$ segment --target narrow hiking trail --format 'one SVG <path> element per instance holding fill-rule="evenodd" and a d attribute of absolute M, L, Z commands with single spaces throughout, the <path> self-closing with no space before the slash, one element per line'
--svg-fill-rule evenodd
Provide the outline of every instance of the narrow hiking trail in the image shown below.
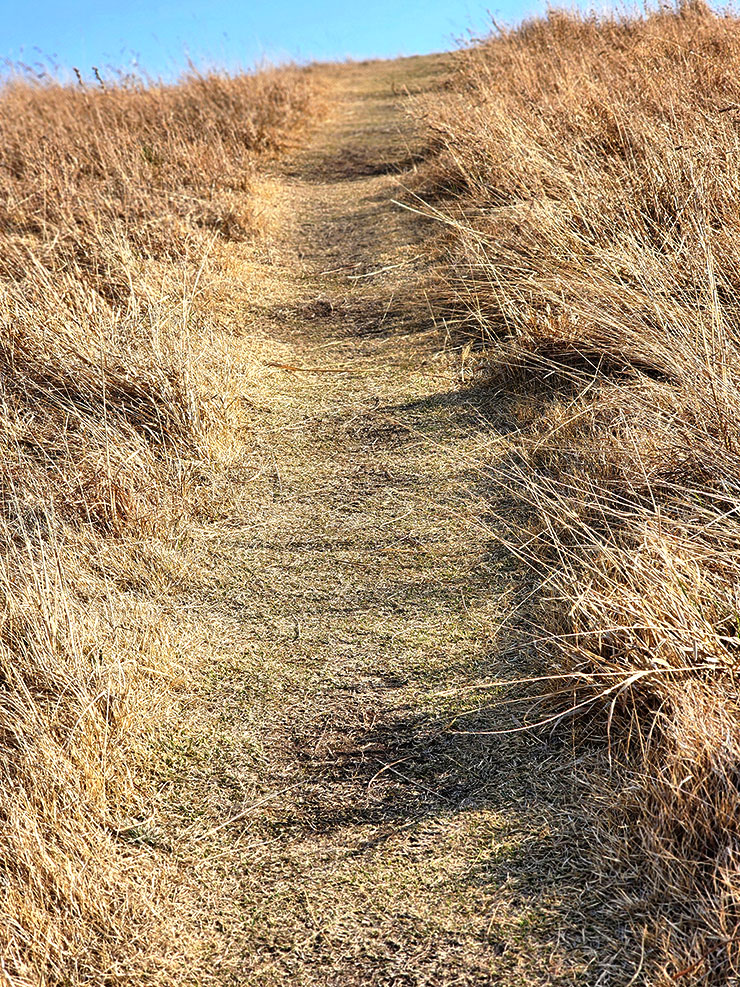
<path fill-rule="evenodd" d="M 520 734 L 501 737 L 450 730 L 453 714 L 493 700 L 468 688 L 523 672 L 505 624 L 520 576 L 475 518 L 494 525 L 499 495 L 468 463 L 482 449 L 504 440 L 508 424 L 493 396 L 462 381 L 459 354 L 447 351 L 423 301 L 421 239 L 434 233 L 426 220 L 393 204 L 419 147 L 397 91 L 431 86 L 445 66 L 439 58 L 329 68 L 333 109 L 306 146 L 274 175 L 271 202 L 276 245 L 254 268 L 250 331 L 259 342 L 258 376 L 248 388 L 251 407 L 243 457 L 230 476 L 222 513 L 198 533 L 192 550 L 199 590 L 179 599 L 180 618 L 201 629 L 208 651 L 197 695 L 163 744 L 161 788 L 180 872 L 195 881 L 182 934 L 195 942 L 190 971 L 181 982 L 242 985 L 446 985 L 620 983 L 631 966 L 606 943 L 578 834 L 578 785 L 560 745 Z M 517 722 L 495 705 L 457 723 L 461 730 L 493 730 Z"/>

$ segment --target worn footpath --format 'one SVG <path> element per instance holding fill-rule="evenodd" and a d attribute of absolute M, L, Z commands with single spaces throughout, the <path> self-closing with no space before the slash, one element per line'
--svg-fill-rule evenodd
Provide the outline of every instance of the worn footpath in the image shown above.
<path fill-rule="evenodd" d="M 331 112 L 310 139 L 271 179 L 274 245 L 261 263 L 248 327 L 260 358 L 249 388 L 244 450 L 220 496 L 224 508 L 196 533 L 192 549 L 197 588 L 177 600 L 181 619 L 204 629 L 204 659 L 195 699 L 160 743 L 161 812 L 182 879 L 194 889 L 185 902 L 182 935 L 194 944 L 181 982 L 244 985 L 477 985 L 624 983 L 633 967 L 614 947 L 614 929 L 601 916 L 598 887 L 591 886 L 578 812 L 578 777 L 564 741 L 499 731 L 517 726 L 516 708 L 500 702 L 500 691 L 478 687 L 527 672 L 510 623 L 522 575 L 489 534 L 505 501 L 474 464 L 504 442 L 511 426 L 492 393 L 466 380 L 465 364 L 424 298 L 425 238 L 437 234 L 432 222 L 397 204 L 422 148 L 403 106 L 405 91 L 432 86 L 445 68 L 441 58 L 327 68 Z"/>

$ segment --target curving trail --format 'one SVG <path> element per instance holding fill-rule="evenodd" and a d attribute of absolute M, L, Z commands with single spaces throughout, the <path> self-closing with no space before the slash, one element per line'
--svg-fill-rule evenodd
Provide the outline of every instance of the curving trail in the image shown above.
<path fill-rule="evenodd" d="M 508 707 L 496 708 L 496 695 L 459 690 L 521 673 L 523 665 L 505 619 L 522 577 L 486 532 L 506 504 L 470 461 L 504 440 L 509 421 L 493 395 L 460 381 L 460 353 L 446 348 L 424 300 L 422 239 L 434 233 L 425 219 L 392 203 L 420 148 L 397 91 L 431 86 L 445 68 L 441 57 L 328 68 L 333 111 L 271 183 L 269 221 L 278 245 L 251 267 L 250 345 L 260 339 L 257 377 L 252 376 L 244 455 L 229 474 L 220 515 L 204 525 L 192 549 L 200 587 L 177 604 L 209 644 L 196 704 L 167 739 L 161 789 L 183 882 L 195 878 L 181 927 L 193 954 L 179 982 L 242 985 L 415 985 L 617 984 L 630 965 L 616 953 L 579 845 L 578 787 L 561 745 L 519 734 L 503 738 L 449 730 L 452 714 L 487 702 L 490 707 L 459 721 L 465 730 L 489 730 L 514 723 Z"/>

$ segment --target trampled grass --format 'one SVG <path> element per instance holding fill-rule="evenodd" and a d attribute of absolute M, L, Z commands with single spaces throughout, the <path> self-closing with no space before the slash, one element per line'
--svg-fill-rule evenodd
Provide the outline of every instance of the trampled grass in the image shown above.
<path fill-rule="evenodd" d="M 737 692 L 740 377 L 740 246 L 740 20 L 691 3 L 641 16 L 583 16 L 555 12 L 470 47 L 444 91 L 419 103 L 434 150 L 420 192 L 448 230 L 437 305 L 486 349 L 485 374 L 520 414 L 521 432 L 512 451 L 494 467 L 531 518 L 525 531 L 510 528 L 504 537 L 540 581 L 539 603 L 530 620 L 545 669 L 573 676 L 562 713 L 577 705 L 609 745 L 614 807 L 602 820 L 604 839 L 648 874 L 653 888 L 644 982 L 729 982 L 740 966 L 740 709 Z"/>

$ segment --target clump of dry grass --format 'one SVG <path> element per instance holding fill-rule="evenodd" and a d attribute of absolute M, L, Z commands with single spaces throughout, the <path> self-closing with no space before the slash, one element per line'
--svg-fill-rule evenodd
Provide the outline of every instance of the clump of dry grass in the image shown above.
<path fill-rule="evenodd" d="M 182 573 L 165 540 L 176 535 L 223 433 L 231 390 L 221 325 L 198 303 L 219 250 L 253 235 L 258 227 L 252 184 L 265 160 L 294 142 L 316 93 L 306 73 L 286 68 L 249 75 L 194 75 L 175 85 L 144 85 L 134 81 L 70 86 L 12 81 L 0 91 L 0 579 L 0 971 L 9 984 L 154 982 L 164 975 L 168 932 L 158 929 L 156 890 L 164 868 L 161 854 L 139 839 L 130 821 L 148 815 L 148 793 L 142 781 L 140 739 L 161 718 L 165 696 L 179 667 L 178 644 L 157 603 L 157 594 Z"/>
<path fill-rule="evenodd" d="M 641 853 L 655 890 L 652 969 L 648 981 L 727 982 L 740 968 L 740 704 L 737 694 L 740 459 L 740 19 L 689 3 L 642 16 L 583 16 L 556 12 L 477 45 L 466 53 L 446 91 L 423 103 L 436 151 L 427 169 L 425 194 L 449 228 L 444 301 L 463 329 L 485 340 L 496 384 L 528 408 L 518 449 L 501 466 L 501 476 L 530 508 L 532 524 L 519 548 L 541 579 L 540 647 L 546 660 L 573 674 L 575 699 L 599 710 L 620 780 L 619 812 L 631 823 L 626 853 Z"/>

